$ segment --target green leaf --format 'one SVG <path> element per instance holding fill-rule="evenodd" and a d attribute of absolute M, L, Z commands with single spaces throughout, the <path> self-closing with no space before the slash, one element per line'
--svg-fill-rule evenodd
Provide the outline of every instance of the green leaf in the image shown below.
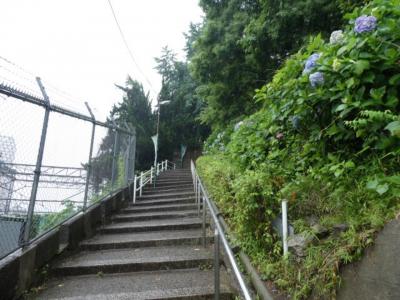
<path fill-rule="evenodd" d="M 377 187 L 379 183 L 377 179 L 373 179 L 375 180 L 368 181 L 366 187 L 368 189 L 372 190 L 376 190 Z"/>
<path fill-rule="evenodd" d="M 337 106 L 335 110 L 335 112 L 339 112 L 347 108 L 347 104 L 341 104 Z"/>
<path fill-rule="evenodd" d="M 354 73 L 358 75 L 361 75 L 364 71 L 365 70 L 369 69 L 370 65 L 369 61 L 365 60 L 359 60 L 355 62 L 354 67 Z"/>
<path fill-rule="evenodd" d="M 343 46 L 338 50 L 337 55 L 340 56 L 342 54 L 346 51 L 347 51 L 347 45 L 346 45 L 344 46 Z"/>
<path fill-rule="evenodd" d="M 355 163 L 352 161 L 347 161 L 344 165 L 346 168 L 351 169 L 355 167 Z"/>
<path fill-rule="evenodd" d="M 389 84 L 392 85 L 399 85 L 400 83 L 400 74 L 397 74 L 393 76 L 389 79 Z"/>
<path fill-rule="evenodd" d="M 400 137 L 400 121 L 394 121 L 390 123 L 383 129 L 390 131 L 391 135 L 395 136 Z"/>
<path fill-rule="evenodd" d="M 374 100 L 381 100 L 383 97 L 385 93 L 386 89 L 385 85 L 384 87 L 383 87 L 376 89 L 372 89 L 370 90 L 370 94 Z"/>
<path fill-rule="evenodd" d="M 381 195 L 387 192 L 389 188 L 389 186 L 386 182 L 385 184 L 379 185 L 376 187 L 376 192 L 380 194 Z"/>

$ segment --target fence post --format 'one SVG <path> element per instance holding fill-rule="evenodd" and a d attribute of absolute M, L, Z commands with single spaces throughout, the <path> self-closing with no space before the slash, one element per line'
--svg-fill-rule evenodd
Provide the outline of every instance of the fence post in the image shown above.
<path fill-rule="evenodd" d="M 112 176 L 111 180 L 112 184 L 112 188 L 114 191 L 115 185 L 117 174 L 117 155 L 119 139 L 119 132 L 116 126 L 115 121 L 113 121 L 114 123 L 115 136 L 114 141 L 113 153 L 112 170 Z"/>
<path fill-rule="evenodd" d="M 215 246 L 214 253 L 214 298 L 215 300 L 219 300 L 220 298 L 220 261 L 219 257 L 220 247 L 220 237 L 219 233 L 217 229 L 215 229 L 214 238 L 214 248 Z"/>
<path fill-rule="evenodd" d="M 83 210 L 86 210 L 87 206 L 88 195 L 89 187 L 89 183 L 92 170 L 92 160 L 93 148 L 95 133 L 96 124 L 95 123 L 95 117 L 88 103 L 86 101 L 85 104 L 91 116 L 92 120 L 92 130 L 90 146 L 88 162 L 87 169 L 86 181 L 85 186 L 84 199 Z"/>
<path fill-rule="evenodd" d="M 282 202 L 282 226 L 283 250 L 284 256 L 286 256 L 288 252 L 288 240 L 287 242 L 288 236 L 288 230 L 287 211 L 287 201 L 285 198 Z"/>
<path fill-rule="evenodd" d="M 30 232 L 32 228 L 32 224 L 35 204 L 38 188 L 44 151 L 47 133 L 50 111 L 50 101 L 48 96 L 42 83 L 40 78 L 36 76 L 36 80 L 39 86 L 45 102 L 46 102 L 46 105 L 42 129 L 40 141 L 38 153 L 34 174 L 30 199 L 28 210 L 27 217 L 24 229 L 23 243 L 24 245 L 28 244 Z"/>

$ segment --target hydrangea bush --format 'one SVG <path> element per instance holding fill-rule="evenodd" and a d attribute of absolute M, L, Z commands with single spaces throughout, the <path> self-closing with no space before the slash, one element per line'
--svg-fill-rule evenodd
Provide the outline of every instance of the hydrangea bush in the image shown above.
<path fill-rule="evenodd" d="M 224 164 L 235 166 L 235 170 L 224 184 L 232 202 L 229 211 L 233 218 L 233 226 L 240 226 L 239 237 L 244 248 L 262 263 L 268 261 L 262 274 L 299 298 L 307 298 L 312 290 L 316 297 L 327 298 L 326 294 L 333 294 L 338 280 L 338 266 L 344 261 L 349 262 L 356 257 L 352 247 L 365 247 L 372 240 L 371 233 L 359 237 L 356 230 L 370 229 L 383 224 L 373 220 L 380 220 L 399 203 L 400 180 L 400 5 L 400 0 L 374 0 L 363 8 L 359 8 L 347 16 L 349 23 L 343 30 L 333 32 L 328 42 L 319 36 L 312 38 L 306 47 L 288 59 L 271 81 L 256 92 L 255 100 L 264 104 L 264 108 L 250 116 L 225 139 Z M 290 199 L 290 217 L 300 219 L 310 215 L 324 216 L 336 214 L 355 224 L 353 234 L 337 241 L 343 248 L 344 258 L 327 247 L 313 248 L 305 261 L 293 263 L 293 271 L 280 259 L 279 238 L 273 236 L 270 229 L 271 216 L 280 213 L 279 204 L 282 198 Z M 329 254 L 331 273 L 319 272 L 321 268 L 327 268 L 319 258 Z M 252 208 L 245 217 L 236 207 L 243 207 L 234 201 L 242 201 Z M 255 225 L 265 229 L 264 235 L 253 229 Z M 357 246 L 349 245 L 349 240 L 357 240 Z M 295 268 L 307 263 L 310 264 L 299 271 Z M 223 171 L 219 169 L 213 182 Z M 272 252 L 263 255 L 265 248 Z M 241 174 L 236 180 L 232 174 Z M 371 218 L 371 213 L 381 214 Z M 286 271 L 279 273 L 279 266 Z M 270 240 L 276 241 L 273 247 Z M 212 163 L 208 158 L 207 165 Z"/>

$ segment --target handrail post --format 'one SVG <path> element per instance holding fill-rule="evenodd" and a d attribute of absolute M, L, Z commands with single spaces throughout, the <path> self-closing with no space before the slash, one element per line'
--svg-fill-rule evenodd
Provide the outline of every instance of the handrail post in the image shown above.
<path fill-rule="evenodd" d="M 142 196 L 143 181 L 143 172 L 141 172 L 140 179 L 140 196 Z"/>
<path fill-rule="evenodd" d="M 220 238 L 219 234 L 218 229 L 215 229 L 214 238 L 214 298 L 215 300 L 219 300 L 220 298 L 220 260 L 219 256 L 220 248 Z"/>
<path fill-rule="evenodd" d="M 92 130 L 90 146 L 88 162 L 87 166 L 86 181 L 85 186 L 84 197 L 83 210 L 86 210 L 87 206 L 88 195 L 90 178 L 92 170 L 92 161 L 93 149 L 95 134 L 96 125 L 95 122 L 95 117 L 88 103 L 86 101 L 85 104 L 91 116 L 92 120 Z"/>
<path fill-rule="evenodd" d="M 205 204 L 205 200 L 203 196 L 203 205 L 202 210 L 203 208 L 202 226 L 202 239 L 203 247 L 206 247 L 206 221 L 207 209 Z M 199 199 L 199 204 L 200 202 L 200 197 Z"/>
<path fill-rule="evenodd" d="M 150 184 L 154 183 L 153 182 L 153 166 L 151 166 L 150 173 Z"/>
<path fill-rule="evenodd" d="M 50 101 L 48 96 L 42 83 L 40 78 L 37 76 L 36 80 L 38 84 L 43 95 L 43 97 L 46 103 L 41 135 L 38 153 L 34 174 L 28 210 L 27 216 L 24 229 L 23 244 L 24 245 L 28 244 L 30 236 L 30 232 L 32 227 L 33 218 L 36 199 L 40 177 L 42 164 L 45 145 L 47 133 L 50 111 Z"/>
<path fill-rule="evenodd" d="M 195 197 L 196 195 L 196 200 L 198 208 L 198 216 L 200 216 L 201 205 L 200 196 L 201 191 L 200 188 L 200 183 L 198 179 L 197 184 L 196 194 Z M 204 208 L 204 205 L 203 206 Z"/>
<path fill-rule="evenodd" d="M 134 181 L 133 196 L 133 203 L 136 203 L 136 199 L 137 185 L 137 177 L 138 176 L 134 175 Z"/>

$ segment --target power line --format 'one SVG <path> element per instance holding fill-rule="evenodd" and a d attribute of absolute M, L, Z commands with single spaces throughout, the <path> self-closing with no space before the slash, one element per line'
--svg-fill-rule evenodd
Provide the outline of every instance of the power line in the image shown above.
<path fill-rule="evenodd" d="M 112 5 L 111 0 L 108 0 L 109 5 L 113 16 L 119 31 L 124 44 L 134 64 L 137 68 L 155 94 L 157 94 L 150 81 L 142 70 L 134 57 L 133 53 L 130 48 L 128 44 L 124 34 L 116 16 L 114 9 Z"/>

